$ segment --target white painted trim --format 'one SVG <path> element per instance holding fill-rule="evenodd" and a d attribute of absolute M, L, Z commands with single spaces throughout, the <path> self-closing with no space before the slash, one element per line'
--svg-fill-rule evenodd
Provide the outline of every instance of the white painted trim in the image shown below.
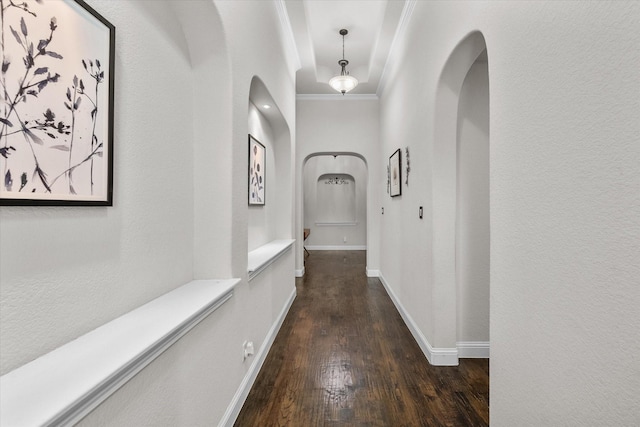
<path fill-rule="evenodd" d="M 430 363 L 435 366 L 458 366 L 458 352 L 457 348 L 433 348 L 420 329 L 404 307 L 391 287 L 390 287 L 382 274 L 380 274 L 379 278 L 385 288 L 415 339 Z"/>
<path fill-rule="evenodd" d="M 321 245 L 313 246 L 305 245 L 306 249 L 309 250 L 325 251 L 332 250 L 341 250 L 345 251 L 350 250 L 366 250 L 368 246 L 364 245 L 355 245 L 351 246 L 343 245 Z"/>
<path fill-rule="evenodd" d="M 295 271 L 295 276 L 298 277 L 303 277 L 305 274 L 305 267 L 302 267 L 304 268 L 298 270 L 297 268 Z"/>
<path fill-rule="evenodd" d="M 296 297 L 296 291 L 295 286 L 288 299 L 268 333 L 262 345 L 256 354 L 255 358 L 218 425 L 220 427 L 232 427 L 236 420 L 254 383 L 270 349 Z"/>
<path fill-rule="evenodd" d="M 400 19 L 400 20 L 390 47 L 388 56 L 375 94 L 379 97 L 381 96 L 387 83 L 388 75 L 388 69 L 392 63 L 396 60 L 395 56 L 398 55 L 397 51 L 399 40 L 403 38 L 407 30 L 417 2 L 417 0 L 406 0 Z"/>
<path fill-rule="evenodd" d="M 280 240 L 274 240 L 248 253 L 248 264 L 247 268 L 248 272 L 248 280 L 250 281 L 258 275 L 279 258 L 288 250 L 290 249 L 295 241 L 295 239 L 284 239 Z"/>
<path fill-rule="evenodd" d="M 367 267 L 366 271 L 367 277 L 380 277 L 380 271 L 378 270 L 372 269 L 368 269 Z"/>
<path fill-rule="evenodd" d="M 371 101 L 377 101 L 379 97 L 375 94 L 348 94 L 344 95 L 337 93 L 335 94 L 300 94 L 296 95 L 296 100 L 299 101 L 364 101 L 362 100 Z"/>
<path fill-rule="evenodd" d="M 316 227 L 317 226 L 357 226 L 359 222 L 315 222 Z"/>
<path fill-rule="evenodd" d="M 35 360 L 0 377 L 0 426 L 31 426 L 74 425 L 99 405 L 190 330 L 233 296 L 233 291 L 240 279 L 223 280 L 196 280 L 182 286 L 82 336 Z"/>
<path fill-rule="evenodd" d="M 285 39 L 285 49 L 288 55 L 292 58 L 295 71 L 301 69 L 301 62 L 290 20 L 284 0 L 275 0 L 276 7 Z"/>
<path fill-rule="evenodd" d="M 484 342 L 470 341 L 468 342 L 457 342 L 457 345 L 459 358 L 490 358 L 490 342 Z"/>

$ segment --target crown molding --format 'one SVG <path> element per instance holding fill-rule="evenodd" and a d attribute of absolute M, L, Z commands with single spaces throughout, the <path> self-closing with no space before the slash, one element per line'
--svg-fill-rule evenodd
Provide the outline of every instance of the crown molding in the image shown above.
<path fill-rule="evenodd" d="M 275 3 L 284 37 L 285 47 L 288 56 L 292 58 L 295 71 L 301 69 L 301 62 L 290 21 L 284 0 L 275 0 Z"/>
<path fill-rule="evenodd" d="M 387 83 L 389 67 L 397 55 L 397 51 L 399 40 L 403 38 L 406 33 L 418 0 L 406 0 L 399 23 L 390 48 L 386 63 L 385 64 L 376 93 L 378 97 L 381 96 Z"/>

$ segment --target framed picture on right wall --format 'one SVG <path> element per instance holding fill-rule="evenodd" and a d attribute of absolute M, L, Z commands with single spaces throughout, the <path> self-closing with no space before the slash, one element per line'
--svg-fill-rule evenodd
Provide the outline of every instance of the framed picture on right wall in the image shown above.
<path fill-rule="evenodd" d="M 391 197 L 400 196 L 401 194 L 401 150 L 397 149 L 389 158 L 390 184 L 390 193 Z"/>

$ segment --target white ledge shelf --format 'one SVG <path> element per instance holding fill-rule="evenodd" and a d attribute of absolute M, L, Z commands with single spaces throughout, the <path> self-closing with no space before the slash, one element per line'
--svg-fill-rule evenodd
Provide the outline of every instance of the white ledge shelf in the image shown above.
<path fill-rule="evenodd" d="M 96 329 L 35 360 L 0 377 L 0 426 L 46 426 L 75 424 L 150 363 L 180 338 L 233 296 L 233 291 L 240 279 L 223 280 L 194 280 Z"/>
<path fill-rule="evenodd" d="M 260 273 L 281 256 L 292 246 L 295 241 L 294 239 L 283 239 L 281 240 L 274 240 L 249 252 L 248 257 L 248 279 L 251 280 Z"/>

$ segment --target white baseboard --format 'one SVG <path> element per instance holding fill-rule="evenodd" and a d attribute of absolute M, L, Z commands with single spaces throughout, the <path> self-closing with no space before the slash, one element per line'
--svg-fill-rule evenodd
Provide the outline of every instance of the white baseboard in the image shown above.
<path fill-rule="evenodd" d="M 278 317 L 268 332 L 262 345 L 256 354 L 254 360 L 234 396 L 226 411 L 218 425 L 220 427 L 232 427 L 235 422 L 264 362 L 269 351 L 296 296 L 296 290 L 294 286 L 293 291 L 278 316 Z"/>
<path fill-rule="evenodd" d="M 458 356 L 460 358 L 490 358 L 490 342 L 468 341 L 470 342 L 457 342 Z"/>
<path fill-rule="evenodd" d="M 302 267 L 304 268 L 298 270 L 297 268 L 295 271 L 295 277 L 303 277 L 305 274 L 305 267 Z"/>
<path fill-rule="evenodd" d="M 316 250 L 320 251 L 333 250 L 366 250 L 368 246 L 364 245 L 355 245 L 351 246 L 345 245 L 323 245 L 311 246 L 307 245 L 304 247 L 308 250 Z"/>
<path fill-rule="evenodd" d="M 372 269 L 368 269 L 367 267 L 366 271 L 367 277 L 380 277 L 380 271 L 378 270 Z"/>
<path fill-rule="evenodd" d="M 435 366 L 456 366 L 459 364 L 458 359 L 458 348 L 433 348 L 429 342 L 402 304 L 395 293 L 388 284 L 383 275 L 380 272 L 379 277 L 387 292 L 395 305 L 418 344 L 430 363 Z"/>

